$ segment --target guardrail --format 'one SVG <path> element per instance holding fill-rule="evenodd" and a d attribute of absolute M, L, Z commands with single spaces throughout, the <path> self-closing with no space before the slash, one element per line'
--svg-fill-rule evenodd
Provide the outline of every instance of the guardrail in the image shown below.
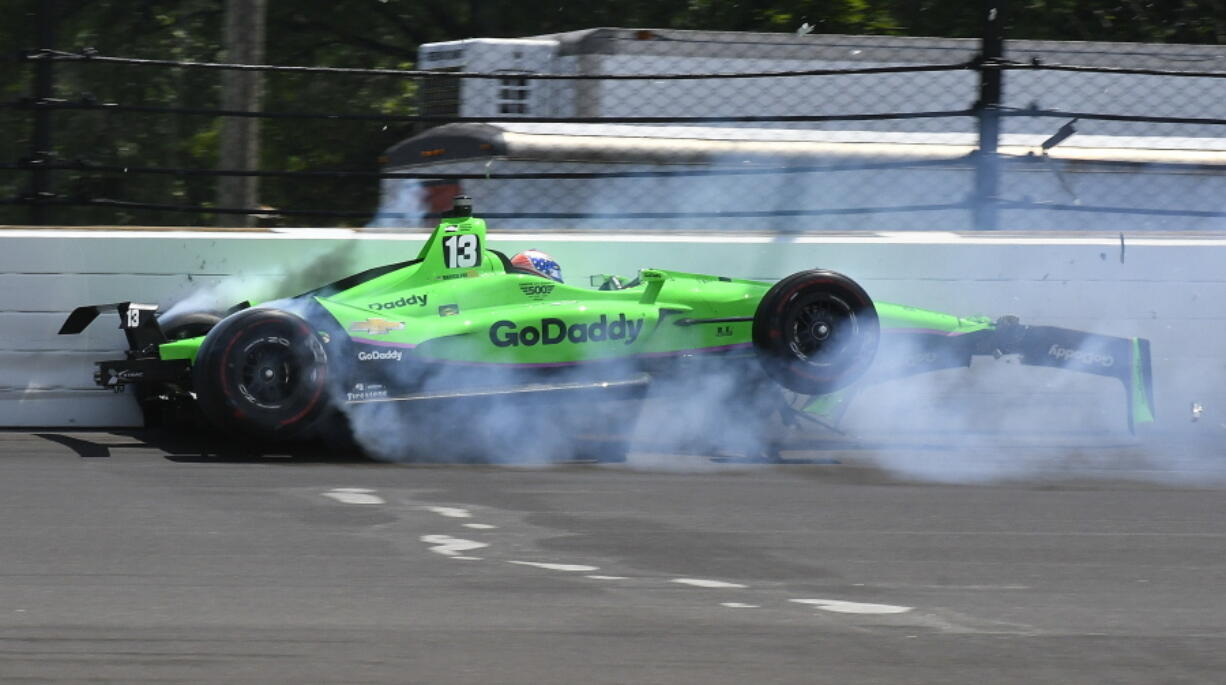
<path fill-rule="evenodd" d="M 501 232 L 493 230 L 490 244 L 507 253 L 534 247 L 554 254 L 572 283 L 595 273 L 632 273 L 645 266 L 772 280 L 805 268 L 822 267 L 841 271 L 861 282 L 875 299 L 965 314 L 1018 315 L 1025 323 L 1059 325 L 1115 335 L 1148 337 L 1152 342 L 1159 426 L 1175 429 L 1189 424 L 1194 401 L 1206 409 L 1200 424 L 1214 422 L 1214 407 L 1226 407 L 1226 273 L 1226 237 L 1195 235 L 1049 234 L 1019 236 L 925 232 L 791 235 L 761 234 L 668 234 L 563 232 Z M 413 256 L 427 233 L 383 233 L 324 229 L 218 230 L 0 228 L 0 427 L 45 426 L 117 427 L 138 425 L 141 419 L 131 395 L 116 395 L 92 385 L 92 362 L 122 352 L 125 343 L 116 323 L 104 320 L 77 337 L 55 335 L 68 312 L 77 305 L 128 300 L 157 302 L 165 306 L 190 297 L 199 308 L 224 308 L 243 299 L 263 300 L 294 294 L 361 269 Z M 990 384 L 1009 383 L 1010 389 L 979 387 L 982 392 L 998 395 L 1005 410 L 1025 396 L 1060 397 L 1115 415 L 1118 389 L 1057 380 L 1035 369 L 1013 371 L 1002 365 L 985 372 Z M 900 419 L 864 416 L 868 424 Z"/>

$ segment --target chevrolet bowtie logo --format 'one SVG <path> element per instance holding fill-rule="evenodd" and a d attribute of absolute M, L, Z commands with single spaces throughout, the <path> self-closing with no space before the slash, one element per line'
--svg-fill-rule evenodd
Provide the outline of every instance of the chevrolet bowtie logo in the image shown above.
<path fill-rule="evenodd" d="M 406 325 L 402 322 L 394 322 L 379 318 L 372 318 L 367 320 L 353 323 L 348 329 L 352 332 L 364 332 L 373 335 L 382 335 L 392 331 L 402 330 Z"/>

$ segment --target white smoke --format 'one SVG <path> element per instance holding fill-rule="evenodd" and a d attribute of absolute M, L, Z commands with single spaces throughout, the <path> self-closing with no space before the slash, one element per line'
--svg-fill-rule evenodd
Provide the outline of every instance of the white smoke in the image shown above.
<path fill-rule="evenodd" d="M 421 226 L 425 215 L 428 211 L 428 196 L 426 188 L 421 181 L 414 179 L 386 179 L 381 182 L 380 203 L 377 213 L 366 226 L 366 230 L 399 230 L 404 228 Z"/>
<path fill-rule="evenodd" d="M 1004 303 L 1010 310 L 968 311 L 962 302 L 945 303 L 898 297 L 902 302 L 954 312 L 998 314 L 1021 312 L 1023 325 L 1052 324 L 1107 335 L 1152 337 L 1157 422 L 1137 425 L 1135 435 L 1127 427 L 1127 394 L 1120 380 L 1057 368 L 1023 366 L 1017 356 L 976 357 L 969 369 L 958 368 L 889 381 L 862 388 L 841 420 L 845 461 L 871 465 L 904 479 L 953 483 L 981 483 L 1011 480 L 1065 481 L 1108 478 L 1181 483 L 1226 481 L 1226 462 L 1218 457 L 1226 423 L 1206 410 L 1199 417 L 1190 408 L 1192 398 L 1207 396 L 1206 404 L 1215 397 L 1205 379 L 1220 377 L 1222 370 L 1195 351 L 1214 341 L 1188 333 L 1165 335 L 1172 327 L 1162 321 L 1172 313 L 1158 309 L 1134 329 L 1107 315 L 1052 322 L 1042 315 L 1056 304 L 1035 295 L 1033 283 L 1000 281 L 983 285 L 987 299 Z M 1105 358 L 1106 351 L 1089 346 L 1081 350 L 1081 361 Z M 1063 296 L 1075 300 L 1080 293 L 1074 283 Z M 1200 368 L 1183 368 L 1173 360 L 1188 360 Z M 1055 355 L 1076 362 L 1072 355 L 1056 350 Z M 1187 407 L 1183 412 L 1171 412 L 1172 405 Z M 1172 307 L 1180 307 L 1180 298 L 1172 298 Z M 1123 294 L 1122 304 L 1136 303 Z M 919 354 L 901 349 L 895 355 Z M 1041 274 L 1045 267 L 1036 263 L 1033 268 Z M 865 283 L 870 293 L 881 289 Z"/>
<path fill-rule="evenodd" d="M 200 288 L 162 308 L 159 318 L 167 322 L 184 314 L 203 312 L 220 314 L 242 302 L 259 303 L 290 296 L 325 285 L 332 281 L 350 274 L 356 269 L 356 242 L 346 241 L 303 265 L 297 266 L 290 264 L 280 265 L 286 270 L 272 274 L 233 274 L 212 285 Z"/>
<path fill-rule="evenodd" d="M 632 391 L 612 391 L 605 389 L 567 390 L 538 395 L 513 393 L 492 398 L 468 397 L 457 399 L 346 403 L 343 396 L 334 398 L 343 409 L 355 440 L 370 454 L 382 460 L 455 460 L 518 465 L 541 465 L 576 459 L 600 459 L 607 451 L 617 452 L 636 439 L 643 444 L 629 447 L 636 452 L 674 453 L 719 452 L 758 456 L 767 438 L 746 400 L 746 382 L 728 369 L 712 371 L 717 366 L 709 365 L 706 373 L 653 380 L 648 404 L 660 413 L 646 415 L 650 435 L 645 440 L 639 423 L 644 404 Z M 600 381 L 625 382 L 642 377 L 642 367 L 633 359 L 601 361 L 542 372 L 508 368 L 456 369 L 434 368 L 419 376 L 389 379 L 387 384 L 413 388 L 421 394 L 461 393 L 547 384 L 555 386 L 590 385 Z M 333 372 L 351 376 L 354 359 L 333 360 Z"/>

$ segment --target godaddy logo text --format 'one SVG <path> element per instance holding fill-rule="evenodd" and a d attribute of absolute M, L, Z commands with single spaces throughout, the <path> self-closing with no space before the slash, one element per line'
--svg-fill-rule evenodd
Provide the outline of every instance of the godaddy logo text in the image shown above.
<path fill-rule="evenodd" d="M 358 361 L 384 361 L 393 360 L 399 362 L 402 358 L 402 351 L 393 349 L 384 351 L 362 351 L 357 354 Z"/>
<path fill-rule="evenodd" d="M 496 321 L 490 328 L 488 337 L 496 347 L 531 346 L 538 344 L 551 345 L 567 342 L 578 344 L 621 341 L 628 345 L 633 343 L 639 335 L 644 324 L 644 317 L 629 321 L 624 313 L 611 322 L 603 313 L 597 321 L 570 324 L 559 318 L 542 318 L 538 326 L 530 325 L 520 326 L 515 322 L 507 320 Z"/>
<path fill-rule="evenodd" d="M 414 305 L 426 307 L 428 295 L 423 294 L 421 295 L 413 295 L 382 303 L 372 303 L 368 305 L 368 308 L 376 311 L 396 309 Z"/>

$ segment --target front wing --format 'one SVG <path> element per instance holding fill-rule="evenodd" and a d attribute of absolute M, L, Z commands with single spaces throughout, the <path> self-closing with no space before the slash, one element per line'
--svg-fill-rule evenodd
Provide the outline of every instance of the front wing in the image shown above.
<path fill-rule="evenodd" d="M 1008 316 L 983 329 L 967 332 L 900 330 L 884 330 L 879 350 L 873 366 L 861 381 L 845 391 L 813 398 L 805 405 L 805 411 L 837 424 L 857 390 L 865 385 L 946 369 L 968 367 L 976 356 L 1018 355 L 1022 364 L 1049 367 L 1113 378 L 1121 382 L 1127 397 L 1127 417 L 1129 429 L 1154 420 L 1153 383 L 1149 340 L 1141 338 L 1123 338 L 1049 326 L 1031 326 L 1022 324 L 1014 317 Z"/>

